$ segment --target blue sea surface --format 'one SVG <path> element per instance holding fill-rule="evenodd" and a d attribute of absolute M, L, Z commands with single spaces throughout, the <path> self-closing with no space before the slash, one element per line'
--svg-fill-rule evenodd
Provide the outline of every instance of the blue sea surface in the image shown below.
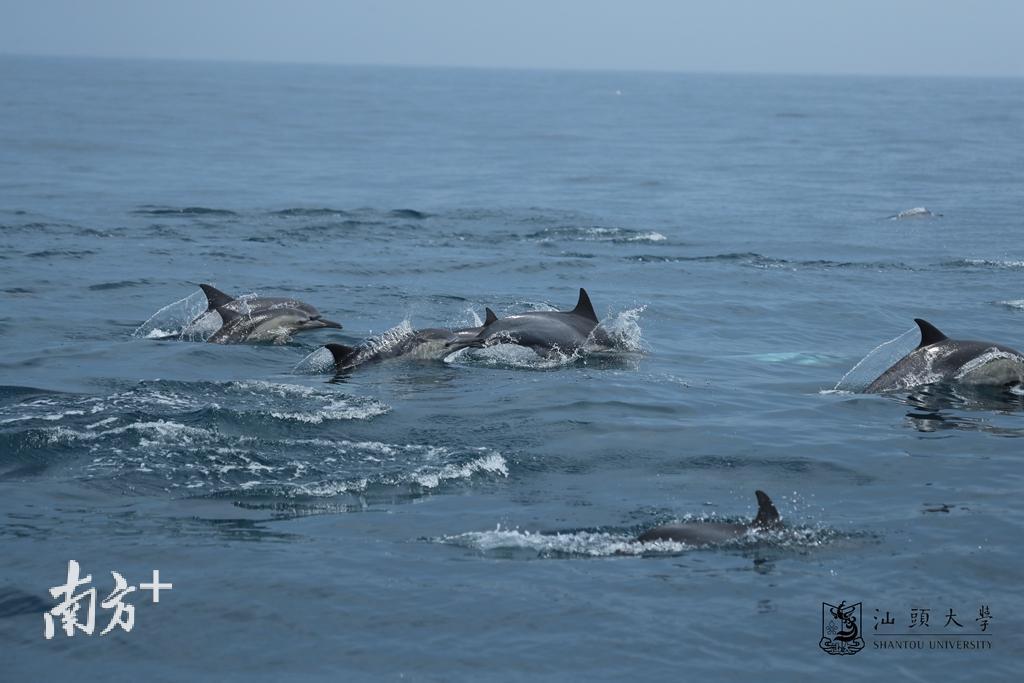
<path fill-rule="evenodd" d="M 884 396 L 857 393 L 872 377 L 865 366 L 839 380 L 877 345 L 906 333 L 923 317 L 950 335 L 1024 347 L 1024 81 L 383 68 L 2 57 L 0 75 L 0 680 L 288 680 L 773 680 L 1008 680 L 1019 672 L 1024 630 L 1022 584 L 1024 397 L 935 388 Z M 319 346 L 414 328 L 476 325 L 488 305 L 498 313 L 572 307 L 582 286 L 622 343 L 616 352 L 553 360 L 504 349 L 464 352 L 445 361 L 396 360 L 363 366 L 340 378 L 314 372 Z M 159 337 L 200 308 L 202 281 L 234 294 L 299 297 L 345 327 L 296 335 L 290 343 L 225 346 Z M 158 570 L 173 591 L 133 594 L 135 628 L 99 635 L 111 614 L 98 606 L 96 634 L 43 638 L 50 588 L 66 582 L 68 560 L 76 560 L 104 598 L 117 571 L 135 586 Z M 676 519 L 748 520 L 756 512 L 755 488 L 772 495 L 788 529 L 711 548 L 638 544 L 640 531 Z M 842 658 L 822 652 L 822 603 L 862 603 L 863 652 Z M 926 633 L 937 639 L 980 632 L 980 608 L 991 610 L 980 650 L 878 650 L 879 633 Z M 919 206 L 941 215 L 891 218 Z M 943 623 L 952 608 L 963 631 Z"/>

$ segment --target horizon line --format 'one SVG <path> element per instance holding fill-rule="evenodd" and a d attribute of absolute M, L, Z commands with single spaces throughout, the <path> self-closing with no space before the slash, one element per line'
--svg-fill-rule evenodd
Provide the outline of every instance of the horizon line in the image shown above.
<path fill-rule="evenodd" d="M 75 53 L 12 52 L 0 51 L 0 58 L 29 58 L 63 60 L 130 61 L 198 64 L 203 63 L 236 65 L 295 66 L 355 68 L 433 69 L 446 70 L 548 72 L 576 73 L 641 74 L 715 76 L 809 77 L 813 78 L 830 77 L 855 78 L 1015 80 L 1024 79 L 1024 75 L 998 74 L 913 73 L 886 73 L 847 71 L 819 72 L 811 71 L 764 71 L 733 69 L 707 70 L 652 67 L 636 68 L 604 67 L 442 64 L 414 64 L 395 62 L 358 62 L 298 60 L 278 60 L 237 57 L 198 57 L 83 54 Z"/>

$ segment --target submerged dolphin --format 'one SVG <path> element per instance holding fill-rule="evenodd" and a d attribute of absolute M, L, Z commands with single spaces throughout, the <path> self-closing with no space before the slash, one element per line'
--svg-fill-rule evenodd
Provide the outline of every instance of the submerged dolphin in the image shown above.
<path fill-rule="evenodd" d="M 369 340 L 357 346 L 350 346 L 334 343 L 324 345 L 332 354 L 336 371 L 341 372 L 361 364 L 399 357 L 406 357 L 421 360 L 439 360 L 452 353 L 447 344 L 475 338 L 484 327 L 496 321 L 497 317 L 491 309 L 486 308 L 486 318 L 483 326 L 454 329 L 442 328 L 428 328 L 417 330 L 393 343 L 381 343 L 376 340 Z"/>
<path fill-rule="evenodd" d="M 868 393 L 877 393 L 905 389 L 941 381 L 958 381 L 966 384 L 1003 386 L 1024 382 L 1024 355 L 1012 348 L 989 342 L 950 339 L 926 320 L 914 319 L 921 332 L 921 341 L 917 348 L 894 364 L 864 390 Z"/>
<path fill-rule="evenodd" d="M 463 348 L 481 348 L 503 343 L 511 343 L 530 348 L 540 355 L 548 355 L 556 351 L 567 354 L 584 347 L 600 323 L 586 291 L 580 288 L 578 303 L 572 311 L 535 311 L 512 315 L 485 324 L 478 334 L 473 337 L 448 341 L 449 353 L 453 353 Z M 610 343 L 603 333 L 597 341 Z"/>
<path fill-rule="evenodd" d="M 748 524 L 708 522 L 688 522 L 659 526 L 644 532 L 637 538 L 641 542 L 668 541 L 680 542 L 689 545 L 709 545 L 725 542 L 744 535 L 751 531 L 776 529 L 782 527 L 781 517 L 771 500 L 763 491 L 757 490 L 755 494 L 757 498 L 759 508 L 755 519 Z"/>
<path fill-rule="evenodd" d="M 314 306 L 296 299 L 284 297 L 253 297 L 235 298 L 207 284 L 199 284 L 208 301 L 207 310 L 196 319 L 192 324 L 211 312 L 219 313 L 223 324 L 207 341 L 214 343 L 237 343 L 274 340 L 285 338 L 296 332 L 327 328 L 341 329 L 343 325 L 323 318 Z"/>

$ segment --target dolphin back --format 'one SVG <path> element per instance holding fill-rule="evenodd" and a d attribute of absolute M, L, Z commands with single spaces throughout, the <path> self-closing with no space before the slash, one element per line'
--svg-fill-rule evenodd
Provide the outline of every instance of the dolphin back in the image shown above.
<path fill-rule="evenodd" d="M 642 533 L 638 538 L 639 542 L 674 541 L 692 545 L 709 545 L 725 542 L 744 535 L 750 530 L 772 529 L 782 526 L 781 517 L 769 496 L 760 489 L 755 492 L 759 506 L 757 515 L 751 523 L 747 524 L 707 522 L 690 522 L 659 526 Z"/>
<path fill-rule="evenodd" d="M 360 348 L 336 343 L 329 343 L 324 346 L 331 352 L 337 370 L 340 370 L 352 367 L 356 359 L 360 352 Z"/>
<path fill-rule="evenodd" d="M 922 319 L 914 319 L 921 332 L 921 341 L 917 347 L 890 367 L 863 390 L 867 393 L 879 393 L 910 388 L 939 381 L 965 381 L 969 383 L 995 385 L 1019 383 L 1024 375 L 1024 356 L 1014 349 L 991 342 L 951 339 L 933 325 Z M 1004 355 L 999 364 L 990 363 L 994 351 Z"/>

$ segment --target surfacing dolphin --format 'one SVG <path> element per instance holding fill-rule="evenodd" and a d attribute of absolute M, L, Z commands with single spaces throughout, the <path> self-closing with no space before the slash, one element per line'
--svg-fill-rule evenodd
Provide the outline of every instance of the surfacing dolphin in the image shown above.
<path fill-rule="evenodd" d="M 327 328 L 341 328 L 340 324 L 318 318 L 312 318 L 306 310 L 284 307 L 273 307 L 248 314 L 241 314 L 227 308 L 216 309 L 223 319 L 223 325 L 207 341 L 211 343 L 227 344 L 272 341 L 276 342 L 285 341 L 293 334 L 297 332 Z"/>
<path fill-rule="evenodd" d="M 570 354 L 585 346 L 600 323 L 586 290 L 581 288 L 576 306 L 572 311 L 535 311 L 511 315 L 485 324 L 478 334 L 472 337 L 448 342 L 449 354 L 464 348 L 481 348 L 503 343 L 510 343 L 530 348 L 540 355 L 545 356 L 555 353 Z M 595 341 L 603 345 L 611 345 L 605 334 L 597 333 Z"/>
<path fill-rule="evenodd" d="M 697 546 L 719 544 L 743 536 L 752 531 L 779 529 L 783 526 L 780 515 L 769 497 L 762 490 L 756 490 L 755 494 L 758 502 L 758 514 L 750 523 L 688 522 L 659 526 L 644 532 L 638 538 L 639 542 L 672 541 Z"/>
<path fill-rule="evenodd" d="M 1007 386 L 1024 382 L 1024 355 L 1014 349 L 991 342 L 950 339 L 934 326 L 922 319 L 914 319 L 921 331 L 921 341 L 916 349 L 895 363 L 865 389 L 865 393 L 879 393 L 907 389 L 937 382 L 957 382 L 974 385 Z"/>
<path fill-rule="evenodd" d="M 312 305 L 293 298 L 281 297 L 251 297 L 235 298 L 207 284 L 199 284 L 208 300 L 208 309 L 191 324 L 213 311 L 220 314 L 222 326 L 209 338 L 209 342 L 222 344 L 282 340 L 297 332 L 327 328 L 342 329 L 340 324 L 323 318 L 319 311 Z"/>
<path fill-rule="evenodd" d="M 248 297 L 236 298 L 208 284 L 199 284 L 208 301 L 207 313 L 224 308 L 245 315 L 273 308 L 291 308 L 303 311 L 312 319 L 321 319 L 322 315 L 317 308 L 300 300 L 288 297 Z"/>
<path fill-rule="evenodd" d="M 486 318 L 483 326 L 454 329 L 442 328 L 427 328 L 415 330 L 410 334 L 394 341 L 370 339 L 357 346 L 351 346 L 334 343 L 324 345 L 333 355 L 335 371 L 343 372 L 360 365 L 392 358 L 403 357 L 419 360 L 440 360 L 451 353 L 448 344 L 475 338 L 484 327 L 496 321 L 497 317 L 490 308 L 485 308 Z"/>

